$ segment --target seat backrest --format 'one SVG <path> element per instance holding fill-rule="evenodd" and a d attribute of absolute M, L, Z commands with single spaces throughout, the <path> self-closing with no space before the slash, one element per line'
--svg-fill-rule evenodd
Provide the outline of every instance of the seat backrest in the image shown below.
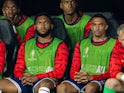
<path fill-rule="evenodd" d="M 70 51 L 71 49 L 71 43 L 66 30 L 64 25 L 61 19 L 52 17 L 52 19 L 54 26 L 53 30 L 52 35 L 64 41 L 67 45 Z"/>
<path fill-rule="evenodd" d="M 100 14 L 104 15 L 107 19 L 108 21 L 109 27 L 107 31 L 107 36 L 110 36 L 114 38 L 117 38 L 117 28 L 119 27 L 119 23 L 114 16 L 113 13 L 109 12 L 87 12 L 85 13 L 91 16 L 94 16 L 96 14 Z"/>
<path fill-rule="evenodd" d="M 19 46 L 18 39 L 17 39 L 12 26 L 8 20 L 6 19 L 0 19 L 0 39 L 4 41 L 6 46 L 7 53 L 6 58 L 7 66 L 6 70 L 4 74 L 4 76 L 8 77 L 9 76 L 13 76 L 13 72 L 16 59 L 17 55 L 17 53 Z"/>
<path fill-rule="evenodd" d="M 71 51 L 72 47 L 71 46 L 71 42 L 69 38 L 66 30 L 64 24 L 61 19 L 53 17 L 52 20 L 53 18 L 54 29 L 53 30 L 53 34 L 52 32 L 53 36 L 54 36 L 63 40 L 68 46 L 70 53 L 68 54 L 71 54 L 72 49 Z M 63 77 L 60 81 L 60 82 L 64 80 L 69 78 L 70 69 L 71 61 L 71 55 L 69 55 L 69 58 L 66 70 Z"/>

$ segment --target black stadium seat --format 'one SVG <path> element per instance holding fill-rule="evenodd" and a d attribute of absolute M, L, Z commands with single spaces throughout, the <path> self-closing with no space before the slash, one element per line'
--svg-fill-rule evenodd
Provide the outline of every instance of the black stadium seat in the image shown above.
<path fill-rule="evenodd" d="M 53 17 L 52 16 L 54 27 L 52 34 L 54 36 L 64 41 L 67 45 L 69 49 L 69 50 L 71 54 L 71 43 L 69 38 L 67 34 L 67 32 L 65 28 L 64 24 L 61 19 Z M 70 59 L 69 59 L 68 64 L 63 78 L 61 78 L 63 79 L 59 81 L 61 81 L 66 79 L 69 78 L 69 73 L 71 64 L 71 60 L 70 62 L 71 59 Z M 70 55 L 69 55 L 69 58 L 72 56 Z"/>
<path fill-rule="evenodd" d="M 67 32 L 63 23 L 61 19 L 56 18 L 52 17 L 52 19 L 54 26 L 53 30 L 52 35 L 62 40 L 68 45 L 69 49 L 70 51 L 71 49 L 71 43 L 69 38 L 67 34 Z"/>
<path fill-rule="evenodd" d="M 4 41 L 6 45 L 7 54 L 6 55 L 6 64 L 7 62 L 6 67 L 7 65 L 5 72 L 3 73 L 5 77 L 9 77 L 8 76 L 10 77 L 13 76 L 13 71 L 16 60 L 18 48 L 19 48 L 19 44 L 15 34 L 12 26 L 8 20 L 4 19 L 0 19 L 0 39 Z"/>

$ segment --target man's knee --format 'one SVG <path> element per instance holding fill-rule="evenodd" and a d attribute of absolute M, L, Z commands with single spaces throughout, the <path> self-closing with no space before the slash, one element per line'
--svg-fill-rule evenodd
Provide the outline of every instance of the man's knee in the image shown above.
<path fill-rule="evenodd" d="M 49 79 L 45 79 L 39 83 L 39 86 L 42 87 L 46 87 L 53 88 L 54 87 L 54 83 L 50 80 Z"/>
<path fill-rule="evenodd" d="M 100 90 L 100 87 L 98 83 L 94 82 L 91 82 L 87 84 L 85 90 L 86 91 L 92 91 L 92 92 L 93 93 Z M 92 93 L 90 92 L 88 92 L 88 93 Z"/>
<path fill-rule="evenodd" d="M 6 87 L 8 86 L 9 84 L 11 82 L 6 79 L 1 79 L 0 82 L 0 89 L 8 88 Z"/>
<path fill-rule="evenodd" d="M 17 93 L 18 91 L 18 90 L 14 84 L 10 81 L 6 79 L 2 79 L 1 81 L 0 79 L 0 90 L 2 90 L 2 92 L 6 92 L 5 93 L 9 91 L 9 92 L 13 93 Z"/>
<path fill-rule="evenodd" d="M 105 84 L 106 87 L 113 89 L 119 84 L 119 81 L 117 79 L 111 78 L 107 80 Z"/>
<path fill-rule="evenodd" d="M 77 93 L 78 90 L 69 83 L 67 82 L 63 82 L 57 86 L 56 90 L 57 88 L 56 92 L 57 90 L 57 93 Z"/>
<path fill-rule="evenodd" d="M 58 85 L 56 89 L 59 90 L 66 90 L 67 87 L 66 84 L 62 83 Z"/>
<path fill-rule="evenodd" d="M 55 85 L 54 84 L 52 80 L 48 79 L 44 79 L 40 81 L 39 82 L 34 88 L 34 91 L 37 93 L 40 88 L 45 87 L 49 89 L 50 90 L 54 90 Z"/>

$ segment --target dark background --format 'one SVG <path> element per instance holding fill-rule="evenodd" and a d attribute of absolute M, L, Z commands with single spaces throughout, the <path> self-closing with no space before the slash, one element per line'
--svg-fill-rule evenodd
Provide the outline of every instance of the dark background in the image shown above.
<path fill-rule="evenodd" d="M 110 12 L 114 13 L 115 18 L 121 22 L 123 22 L 124 18 L 124 0 L 79 0 L 79 9 L 85 12 Z M 51 15 L 58 15 L 62 13 L 62 11 L 59 7 L 59 4 L 60 0 L 19 0 L 22 9 L 21 9 L 23 13 L 29 16 L 34 15 L 35 15 L 40 12 L 44 11 L 49 13 Z M 2 6 L 2 0 L 0 2 L 0 9 Z M 0 12 L 1 14 L 1 10 Z"/>

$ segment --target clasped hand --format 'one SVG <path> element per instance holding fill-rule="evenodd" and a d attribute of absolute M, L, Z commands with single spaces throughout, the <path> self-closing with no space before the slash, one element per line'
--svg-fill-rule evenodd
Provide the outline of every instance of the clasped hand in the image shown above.
<path fill-rule="evenodd" d="M 76 81 L 78 82 L 76 83 L 83 83 L 84 84 L 91 80 L 91 77 L 87 72 L 83 71 L 81 72 L 75 72 L 74 79 Z"/>
<path fill-rule="evenodd" d="M 24 86 L 27 85 L 34 85 L 32 84 L 38 80 L 38 79 L 36 75 L 28 74 L 24 73 L 20 78 L 21 81 Z"/>

